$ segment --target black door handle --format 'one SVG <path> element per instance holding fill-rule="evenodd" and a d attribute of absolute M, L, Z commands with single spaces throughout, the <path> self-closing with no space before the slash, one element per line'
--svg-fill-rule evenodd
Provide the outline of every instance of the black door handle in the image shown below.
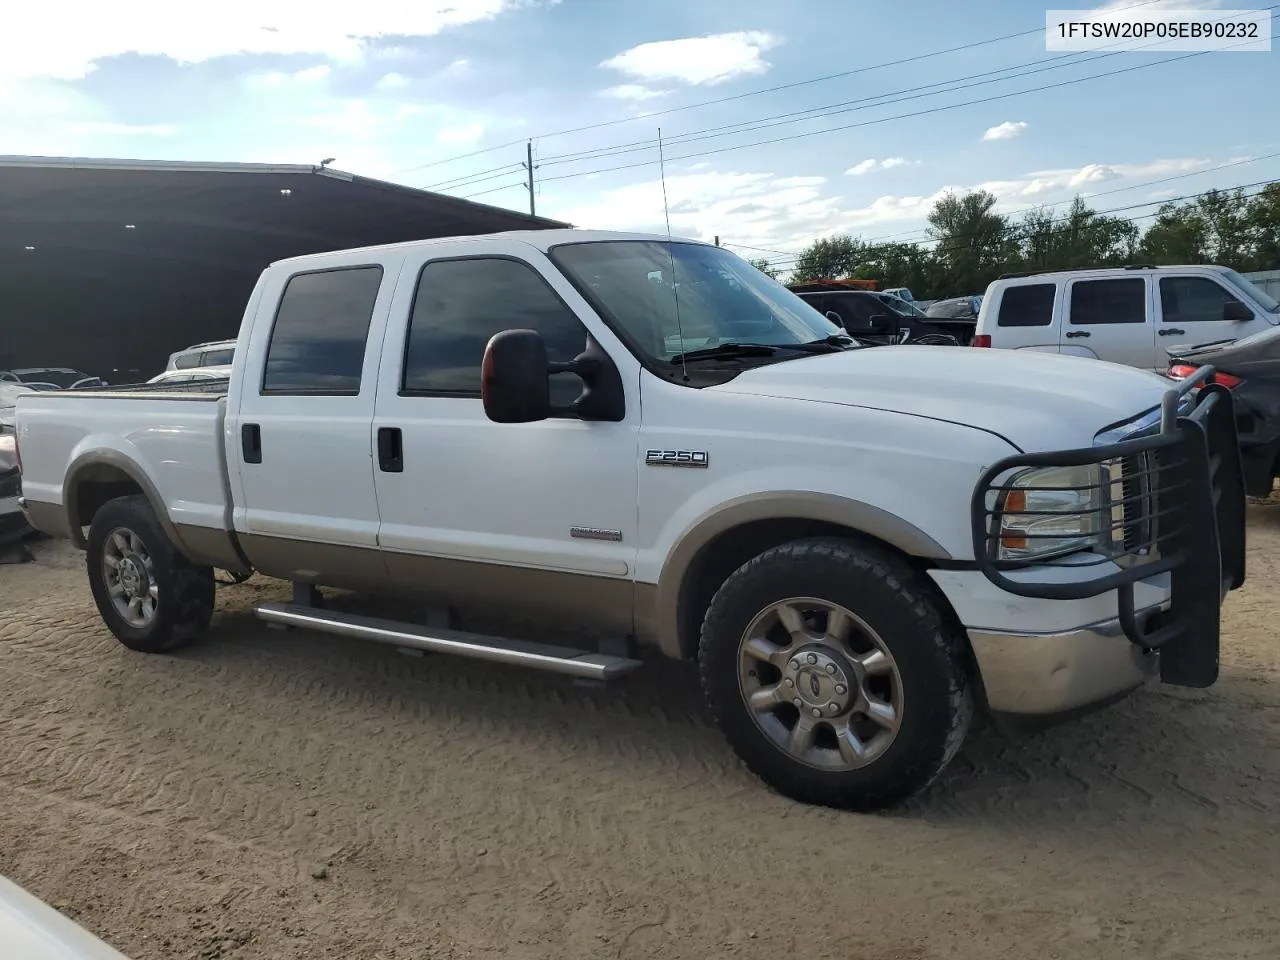
<path fill-rule="evenodd" d="M 1175 335 L 1185 335 L 1185 330 L 1174 328 L 1164 328 L 1158 331 L 1158 335 L 1162 336 Z"/>
<path fill-rule="evenodd" d="M 244 423 L 241 428 L 242 457 L 245 463 L 257 464 L 262 462 L 261 437 L 260 425 L 256 424 Z"/>
<path fill-rule="evenodd" d="M 1089 337 L 1092 335 L 1087 331 L 1070 331 L 1065 334 L 1066 338 Z"/>
<path fill-rule="evenodd" d="M 401 428 L 392 427 L 379 427 L 377 434 L 378 457 L 380 469 L 385 472 L 403 472 L 404 465 Z"/>

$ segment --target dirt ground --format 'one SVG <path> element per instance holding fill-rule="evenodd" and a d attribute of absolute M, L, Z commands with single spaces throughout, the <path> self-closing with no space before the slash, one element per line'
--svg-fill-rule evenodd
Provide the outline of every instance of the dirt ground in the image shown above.
<path fill-rule="evenodd" d="M 1158 957 L 1165 960 L 1280 956 L 1280 553 L 1280 505 L 1250 507 L 1250 581 L 1227 601 L 1223 678 L 1206 692 L 1152 687 L 1105 711 L 1043 733 L 1013 736 L 978 728 L 941 782 L 901 813 L 868 817 L 800 806 L 776 796 L 741 768 L 701 713 L 693 670 L 657 661 L 615 693 L 599 694 L 558 678 L 441 657 L 411 658 L 385 647 L 266 628 L 251 617 L 254 602 L 286 591 L 272 580 L 223 589 L 212 635 L 179 656 L 132 655 L 112 639 L 93 610 L 79 554 L 62 544 L 36 543 L 36 563 L 0 567 L 0 870 L 135 958 L 636 958 L 791 957 L 872 960 Z"/>

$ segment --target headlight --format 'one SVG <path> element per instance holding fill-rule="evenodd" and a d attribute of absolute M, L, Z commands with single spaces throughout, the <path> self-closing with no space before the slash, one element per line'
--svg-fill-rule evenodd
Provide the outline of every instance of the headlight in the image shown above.
<path fill-rule="evenodd" d="M 1105 509 L 1103 469 L 1098 463 L 1079 466 L 1024 469 L 1012 477 L 1000 499 L 998 509 L 1000 516 L 999 560 L 1036 560 L 1060 556 L 1100 545 L 1109 527 Z"/>

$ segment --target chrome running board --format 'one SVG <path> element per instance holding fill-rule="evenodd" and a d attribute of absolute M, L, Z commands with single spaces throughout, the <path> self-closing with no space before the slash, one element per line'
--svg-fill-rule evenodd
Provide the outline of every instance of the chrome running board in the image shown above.
<path fill-rule="evenodd" d="M 257 617 L 275 626 L 303 628 L 406 648 L 532 668 L 588 680 L 605 681 L 616 679 L 639 668 L 642 661 L 602 653 L 389 620 L 277 602 L 267 602 L 255 608 Z"/>

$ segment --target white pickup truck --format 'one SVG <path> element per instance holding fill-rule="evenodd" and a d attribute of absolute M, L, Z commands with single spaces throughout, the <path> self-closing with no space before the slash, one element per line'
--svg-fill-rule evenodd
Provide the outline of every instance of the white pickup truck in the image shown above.
<path fill-rule="evenodd" d="M 1202 687 L 1217 679 L 1220 603 L 1244 579 L 1244 502 L 1230 392 L 1205 382 L 1208 367 L 1177 383 L 1132 368 L 1070 357 L 937 347 L 858 348 L 824 317 L 731 252 L 711 245 L 652 236 L 563 230 L 437 240 L 314 255 L 275 263 L 264 271 L 245 310 L 229 380 L 216 389 L 69 392 L 23 396 L 16 407 L 24 507 L 34 527 L 86 548 L 89 583 L 106 626 L 130 649 L 162 653 L 199 635 L 211 621 L 215 568 L 293 581 L 293 602 L 261 604 L 256 614 L 269 622 L 609 681 L 641 666 L 638 647 L 698 663 L 710 710 L 744 763 L 782 793 L 802 801 L 869 811 L 897 803 L 930 783 L 957 751 L 976 707 L 1000 715 L 1057 715 L 1116 698 L 1158 674 L 1165 682 Z M 465 632 L 448 614 L 474 605 L 515 610 L 601 639 L 591 650 Z M 418 623 L 364 617 L 328 607 L 316 586 L 420 597 L 432 612 Z"/>

